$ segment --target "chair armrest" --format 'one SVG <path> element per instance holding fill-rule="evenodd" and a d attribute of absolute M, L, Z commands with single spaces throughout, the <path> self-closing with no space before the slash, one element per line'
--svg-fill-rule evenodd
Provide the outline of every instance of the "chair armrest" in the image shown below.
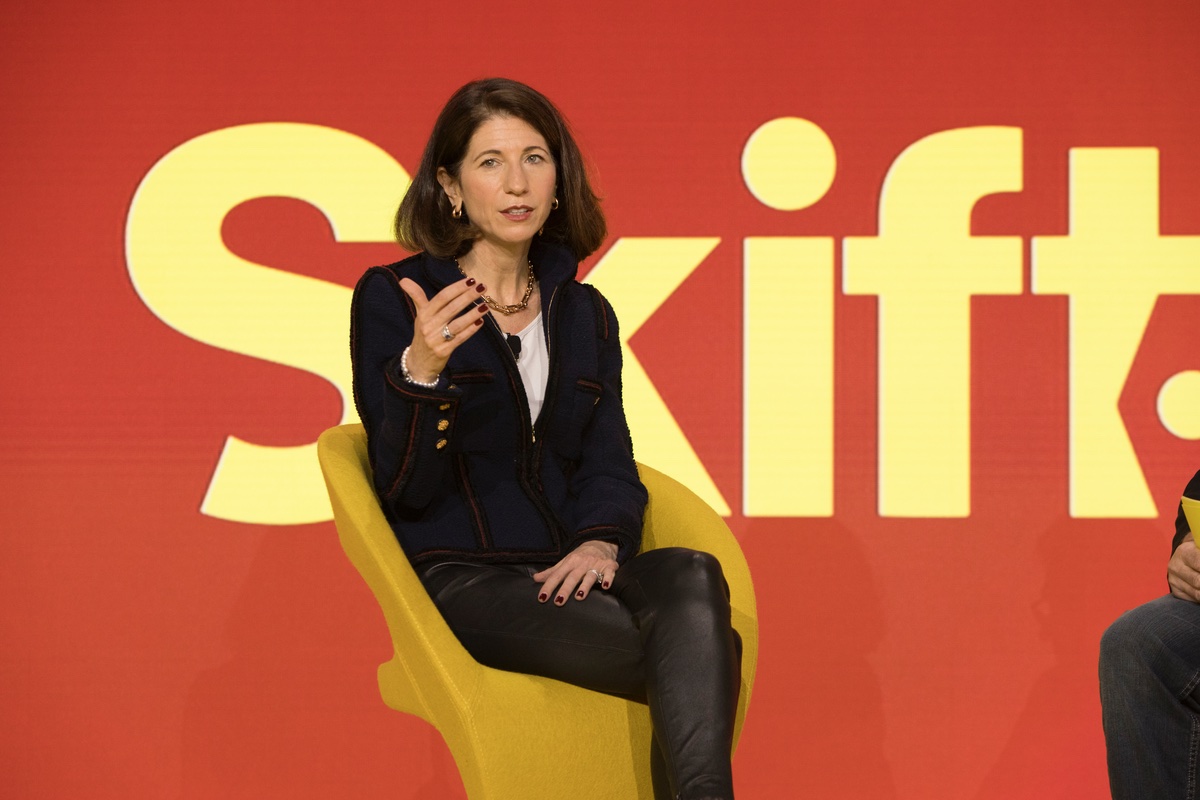
<path fill-rule="evenodd" d="M 709 506 L 689 489 L 674 479 L 650 467 L 638 463 L 639 475 L 650 496 L 645 514 L 642 549 L 647 550 L 665 547 L 686 547 L 710 553 L 718 558 L 732 589 L 736 583 L 741 596 L 734 596 L 734 605 L 755 610 L 755 601 L 748 566 L 736 539 L 722 518 Z"/>

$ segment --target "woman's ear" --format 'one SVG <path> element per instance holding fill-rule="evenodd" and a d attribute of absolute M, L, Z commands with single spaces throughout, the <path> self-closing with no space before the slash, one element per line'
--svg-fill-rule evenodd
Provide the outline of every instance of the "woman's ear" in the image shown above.
<path fill-rule="evenodd" d="M 452 207 L 456 209 L 460 208 L 462 200 L 458 181 L 443 167 L 439 167 L 436 176 L 438 181 L 446 195 L 450 201 Z"/>

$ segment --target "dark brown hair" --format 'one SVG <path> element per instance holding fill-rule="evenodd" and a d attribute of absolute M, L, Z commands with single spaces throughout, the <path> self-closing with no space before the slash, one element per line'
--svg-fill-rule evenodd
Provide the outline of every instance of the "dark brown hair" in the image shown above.
<path fill-rule="evenodd" d="M 604 217 L 588 179 L 583 159 L 564 117 L 544 95 L 521 83 L 499 77 L 470 82 L 455 92 L 439 114 L 415 176 L 395 215 L 394 234 L 402 247 L 414 252 L 423 250 L 439 258 L 454 258 L 466 254 L 480 234 L 465 210 L 459 219 L 451 217 L 451 205 L 436 177 L 442 167 L 457 180 L 471 138 L 482 123 L 498 115 L 523 119 L 545 139 L 556 167 L 558 209 L 551 212 L 541 233 L 546 240 L 564 243 L 580 261 L 600 247 L 607 233 Z"/>

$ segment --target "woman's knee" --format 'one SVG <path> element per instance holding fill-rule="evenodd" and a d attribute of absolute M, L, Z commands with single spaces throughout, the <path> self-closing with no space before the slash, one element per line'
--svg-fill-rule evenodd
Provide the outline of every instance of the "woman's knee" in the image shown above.
<path fill-rule="evenodd" d="M 666 581 L 670 583 L 675 591 L 693 593 L 721 595 L 727 599 L 729 594 L 728 588 L 719 559 L 709 553 L 687 548 L 667 548 L 662 551 L 664 562 L 660 568 L 665 574 Z"/>

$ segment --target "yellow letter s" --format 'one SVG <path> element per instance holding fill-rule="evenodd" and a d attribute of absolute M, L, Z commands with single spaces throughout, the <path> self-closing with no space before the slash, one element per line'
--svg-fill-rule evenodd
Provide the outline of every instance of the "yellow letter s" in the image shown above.
<path fill-rule="evenodd" d="M 343 286 L 245 261 L 226 249 L 220 233 L 225 214 L 244 201 L 265 196 L 290 196 L 314 204 L 329 219 L 337 241 L 388 241 L 391 211 L 409 184 L 408 174 L 391 156 L 370 142 L 340 130 L 308 124 L 270 123 L 233 127 L 208 133 L 182 144 L 162 158 L 144 178 L 133 199 L 126 224 L 127 265 L 132 282 L 144 303 L 167 325 L 200 342 L 312 372 L 336 386 L 343 400 L 342 422 L 355 421 L 346 339 L 351 291 Z M 331 516 L 315 453 L 315 443 L 293 447 L 262 447 L 229 435 L 200 510 L 210 516 L 256 524 L 302 524 L 328 520 Z"/>

